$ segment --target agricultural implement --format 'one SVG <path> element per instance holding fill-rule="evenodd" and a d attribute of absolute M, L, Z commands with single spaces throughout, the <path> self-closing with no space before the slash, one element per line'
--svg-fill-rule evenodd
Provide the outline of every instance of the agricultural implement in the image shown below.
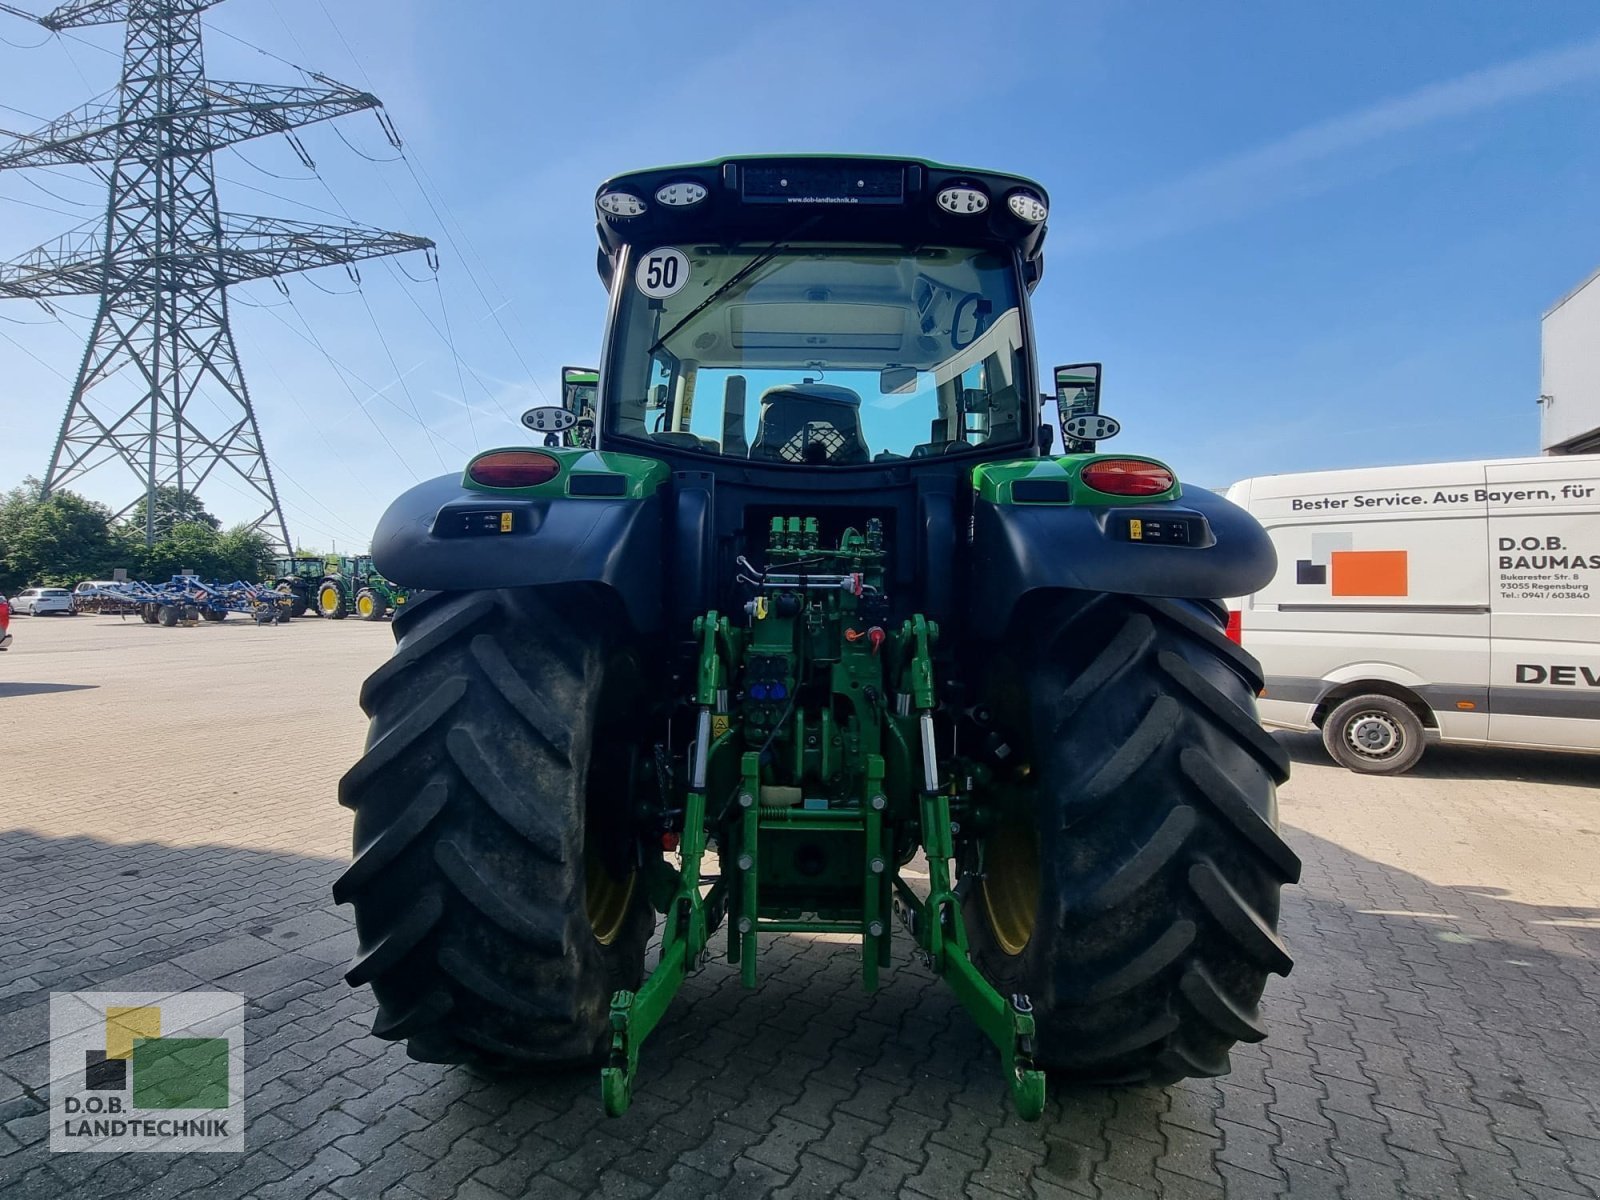
<path fill-rule="evenodd" d="M 234 614 L 249 616 L 256 624 L 277 624 L 290 620 L 292 599 L 265 585 L 236 581 L 229 583 L 206 581 L 191 575 L 176 575 L 163 584 L 134 581 L 103 583 L 82 594 L 110 605 L 123 614 L 137 613 L 145 623 L 171 627 L 200 621 L 219 622 Z"/>
<path fill-rule="evenodd" d="M 1275 793 L 1288 759 L 1254 718 L 1259 668 L 1225 633 L 1222 598 L 1262 587 L 1276 565 L 1267 536 L 1246 513 L 1149 457 L 1100 451 L 1119 425 L 1101 412 L 1098 364 L 1056 368 L 1053 406 L 1040 394 L 1028 305 L 1040 276 L 1048 196 L 1030 179 L 896 158 L 744 159 L 622 175 L 599 189 L 600 275 L 612 294 L 602 364 L 588 408 L 564 385 L 564 402 L 523 416 L 544 444 L 493 450 L 400 496 L 380 522 L 373 551 L 384 575 L 426 592 L 395 619 L 396 656 L 365 683 L 369 751 L 341 780 L 340 801 L 355 811 L 355 857 L 333 894 L 354 906 L 361 945 L 346 980 L 374 988 L 377 1036 L 404 1040 L 415 1059 L 537 1069 L 596 1063 L 607 1112 L 627 1110 L 649 1037 L 719 934 L 745 985 L 758 984 L 763 944 L 776 935 L 841 934 L 858 941 L 862 985 L 874 989 L 891 963 L 895 923 L 993 1044 L 1016 1110 L 1033 1119 L 1043 1108 L 1046 1077 L 1159 1083 L 1226 1072 L 1230 1047 L 1265 1036 L 1258 1004 L 1268 976 L 1292 965 L 1276 933 L 1280 889 L 1300 868 L 1276 829 Z M 645 947 L 661 919 L 661 957 L 646 976 Z"/>

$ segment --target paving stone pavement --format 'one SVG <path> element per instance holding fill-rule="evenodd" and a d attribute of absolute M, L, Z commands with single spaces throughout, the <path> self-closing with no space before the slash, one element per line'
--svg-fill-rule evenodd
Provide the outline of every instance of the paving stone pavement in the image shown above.
<path fill-rule="evenodd" d="M 763 951 L 761 988 L 747 994 L 720 956 L 695 975 L 644 1052 L 638 1101 L 624 1120 L 603 1117 L 593 1075 L 504 1080 L 416 1062 L 368 1033 L 372 1002 L 339 978 L 353 947 L 351 920 L 328 896 L 348 850 L 349 814 L 334 803 L 334 782 L 359 752 L 364 724 L 354 699 L 361 678 L 389 653 L 383 626 L 309 621 L 264 630 L 233 623 L 175 630 L 86 616 L 14 621 L 18 645 L 0 661 L 0 1195 L 11 1198 L 78 1196 L 496 1200 L 500 1197 L 1140 1197 L 1600 1197 L 1600 759 L 1435 747 L 1416 772 L 1392 781 L 1357 777 L 1329 765 L 1313 737 L 1282 735 L 1297 763 L 1280 803 L 1289 838 L 1306 862 L 1304 884 L 1285 893 L 1283 929 L 1298 966 L 1267 993 L 1268 1042 L 1235 1051 L 1231 1076 L 1159 1089 L 1053 1089 L 1045 1119 L 1029 1126 L 1009 1114 L 994 1055 L 943 987 L 902 955 L 877 995 L 862 994 L 850 950 L 830 940 L 780 937 Z M 207 987 L 247 997 L 247 1152 L 188 1156 L 48 1154 L 45 1139 L 47 1001 L 50 990 Z"/>

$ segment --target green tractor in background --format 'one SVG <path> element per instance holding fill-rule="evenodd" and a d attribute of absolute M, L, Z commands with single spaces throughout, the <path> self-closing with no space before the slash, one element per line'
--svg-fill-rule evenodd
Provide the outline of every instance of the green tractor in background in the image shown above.
<path fill-rule="evenodd" d="M 350 614 L 368 621 L 380 621 L 401 610 L 410 598 L 410 591 L 391 582 L 374 568 L 372 554 L 340 557 L 338 570 L 326 573 L 319 583 L 316 593 L 316 608 L 320 615 L 332 619 L 343 619 Z"/>
<path fill-rule="evenodd" d="M 279 594 L 290 598 L 290 616 L 298 619 L 314 609 L 318 587 L 327 572 L 326 560 L 320 555 L 294 555 L 275 558 L 272 585 Z"/>
<path fill-rule="evenodd" d="M 1278 832 L 1274 789 L 1287 777 L 1288 755 L 1257 723 L 1258 664 L 1226 635 L 1222 597 L 1252 593 L 1273 577 L 1272 545 L 1248 514 L 1148 457 L 1096 450 L 1119 427 L 1099 410 L 1099 365 L 1057 368 L 1052 429 L 1036 363 L 1029 297 L 1042 276 L 1047 193 L 1029 179 L 902 158 L 741 158 L 620 175 L 598 191 L 599 271 L 611 295 L 599 377 L 565 376 L 562 403 L 523 416 L 545 445 L 495 449 L 400 496 L 380 521 L 373 552 L 385 575 L 426 592 L 395 619 L 396 655 L 364 684 L 369 750 L 340 782 L 340 801 L 355 811 L 355 857 L 333 894 L 354 906 L 361 945 L 346 980 L 374 988 L 377 1036 L 404 1040 L 415 1059 L 537 1069 L 597 1063 L 607 1112 L 627 1110 L 644 1042 L 721 930 L 726 961 L 755 986 L 765 940 L 787 933 L 846 935 L 857 942 L 865 987 L 895 962 L 895 921 L 995 1046 L 1021 1115 L 1041 1114 L 1047 1072 L 1065 1079 L 1159 1083 L 1226 1072 L 1232 1044 L 1265 1037 L 1259 1003 L 1268 976 L 1292 965 L 1277 932 L 1280 886 L 1298 879 L 1299 861 Z M 660 959 L 647 975 L 644 954 L 660 920 Z"/>

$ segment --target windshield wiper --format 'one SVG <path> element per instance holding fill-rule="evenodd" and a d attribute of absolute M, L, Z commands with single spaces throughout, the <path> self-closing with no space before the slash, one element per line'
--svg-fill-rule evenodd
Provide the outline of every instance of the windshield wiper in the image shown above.
<path fill-rule="evenodd" d="M 666 344 L 673 336 L 714 302 L 755 271 L 789 248 L 791 243 L 820 219 L 821 213 L 810 217 L 772 243 L 764 250 L 752 258 L 656 340 L 646 351 L 647 356 L 652 355 Z"/>

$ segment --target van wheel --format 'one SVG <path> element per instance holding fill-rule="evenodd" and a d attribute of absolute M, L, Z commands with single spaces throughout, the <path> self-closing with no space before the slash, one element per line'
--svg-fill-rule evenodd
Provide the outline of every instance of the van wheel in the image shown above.
<path fill-rule="evenodd" d="M 1327 718 L 1322 727 L 1323 742 L 1331 757 L 1342 766 L 1359 773 L 1397 775 L 1412 768 L 1421 757 L 1425 746 L 1423 724 L 1414 711 L 1400 700 L 1380 693 L 1355 696 L 1339 704 Z"/>

